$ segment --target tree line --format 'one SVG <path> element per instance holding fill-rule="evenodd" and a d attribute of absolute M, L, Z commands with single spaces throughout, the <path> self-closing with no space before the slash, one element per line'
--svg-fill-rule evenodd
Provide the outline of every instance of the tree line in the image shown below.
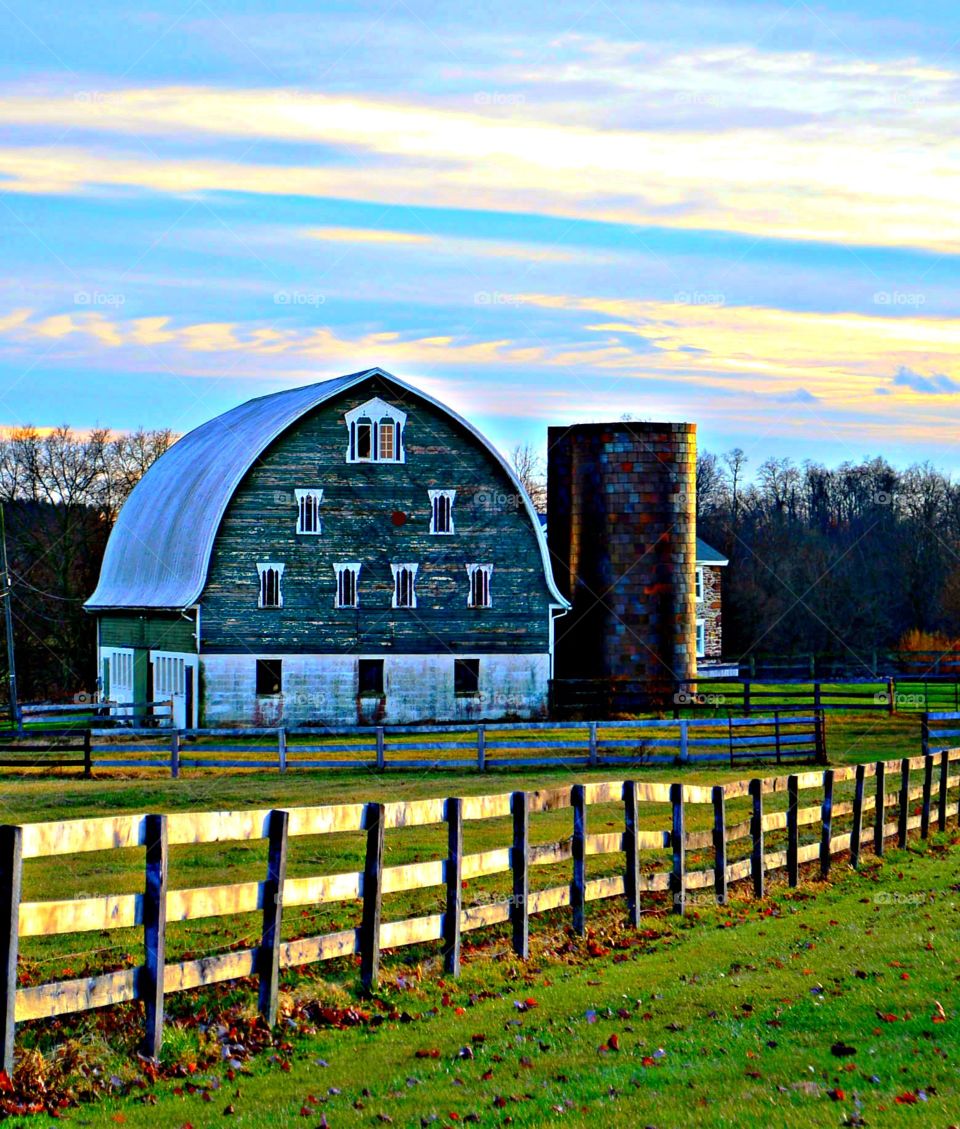
<path fill-rule="evenodd" d="M 840 657 L 852 666 L 869 661 L 873 650 L 898 649 L 912 632 L 939 648 L 960 634 L 960 485 L 926 462 L 898 470 L 880 457 L 830 468 L 810 460 L 799 466 L 788 458 L 768 458 L 751 475 L 746 455 L 739 447 L 723 455 L 703 453 L 698 458 L 696 491 L 699 535 L 730 558 L 724 573 L 724 652 L 730 656 L 815 652 Z"/>
<path fill-rule="evenodd" d="M 121 505 L 152 462 L 171 445 L 176 437 L 169 429 L 116 434 L 102 428 L 81 434 L 66 426 L 43 431 L 27 426 L 0 435 L 0 502 L 4 509 L 10 572 L 18 691 L 22 701 L 61 698 L 93 689 L 96 676 L 95 622 L 81 607 L 94 590 L 109 533 Z M 6 652 L 0 647 L 0 668 L 7 674 Z"/>

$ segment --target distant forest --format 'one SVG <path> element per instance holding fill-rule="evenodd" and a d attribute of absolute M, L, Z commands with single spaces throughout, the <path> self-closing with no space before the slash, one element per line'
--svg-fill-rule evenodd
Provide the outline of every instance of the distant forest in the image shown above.
<path fill-rule="evenodd" d="M 881 459 L 829 468 L 808 461 L 799 467 L 788 459 L 769 459 L 753 469 L 739 448 L 724 455 L 700 454 L 697 470 L 698 533 L 731 560 L 724 572 L 724 652 L 727 657 L 815 652 L 869 663 L 873 650 L 895 649 L 909 632 L 924 632 L 936 646 L 960 635 L 960 485 L 927 464 L 897 470 Z M 79 435 L 66 426 L 44 433 L 25 426 L 0 439 L 0 502 L 4 503 L 11 573 L 20 700 L 62 699 L 93 688 L 96 675 L 94 623 L 81 607 L 95 587 L 106 542 L 119 508 L 143 473 L 177 438 L 165 430 L 116 435 L 104 430 Z M 519 474 L 541 509 L 544 501 L 542 462 L 528 445 L 511 453 Z M 6 675 L 5 651 L 0 645 L 0 671 Z"/>
<path fill-rule="evenodd" d="M 768 458 L 751 474 L 743 450 L 735 449 L 724 455 L 700 454 L 697 467 L 698 534 L 730 558 L 724 573 L 724 653 L 731 656 L 812 652 L 838 656 L 853 664 L 870 660 L 872 650 L 896 649 L 907 642 L 947 648 L 960 631 L 960 485 L 926 463 L 898 471 L 881 458 L 829 468 L 809 461 L 799 467 L 787 458 Z"/>

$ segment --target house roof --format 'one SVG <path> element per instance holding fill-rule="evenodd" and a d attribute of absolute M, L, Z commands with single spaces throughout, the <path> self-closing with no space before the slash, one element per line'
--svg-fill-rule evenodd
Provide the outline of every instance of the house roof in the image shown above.
<path fill-rule="evenodd" d="M 724 566 L 729 564 L 729 560 L 718 551 L 710 546 L 700 538 L 696 537 L 696 563 L 699 565 L 707 565 Z"/>
<path fill-rule="evenodd" d="M 123 505 L 108 542 L 96 590 L 84 607 L 91 611 L 115 609 L 184 609 L 196 604 L 204 587 L 216 535 L 227 507 L 241 481 L 272 442 L 313 409 L 365 379 L 377 376 L 444 411 L 477 439 L 503 469 L 523 499 L 541 551 L 546 580 L 553 600 L 560 606 L 569 606 L 554 582 L 545 539 L 534 508 L 509 464 L 472 425 L 431 397 L 380 368 L 372 368 L 322 382 L 253 399 L 205 423 L 183 437 L 152 465 Z"/>

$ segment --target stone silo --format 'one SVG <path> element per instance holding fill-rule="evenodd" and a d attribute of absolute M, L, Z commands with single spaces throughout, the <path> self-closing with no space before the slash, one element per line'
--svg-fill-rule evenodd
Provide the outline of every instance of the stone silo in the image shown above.
<path fill-rule="evenodd" d="M 617 422 L 549 428 L 547 535 L 556 581 L 573 606 L 556 624 L 555 678 L 559 679 L 635 680 L 647 684 L 650 693 L 665 704 L 675 681 L 696 679 L 695 561 L 696 553 L 695 489 L 696 475 L 696 426 L 682 423 Z"/>

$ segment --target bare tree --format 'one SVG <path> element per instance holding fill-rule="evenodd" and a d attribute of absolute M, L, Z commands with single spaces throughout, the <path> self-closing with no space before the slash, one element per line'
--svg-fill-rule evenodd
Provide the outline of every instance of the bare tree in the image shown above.
<path fill-rule="evenodd" d="M 516 445 L 511 452 L 511 462 L 516 474 L 538 513 L 542 513 L 546 511 L 547 496 L 546 481 L 543 458 L 530 443 Z"/>

